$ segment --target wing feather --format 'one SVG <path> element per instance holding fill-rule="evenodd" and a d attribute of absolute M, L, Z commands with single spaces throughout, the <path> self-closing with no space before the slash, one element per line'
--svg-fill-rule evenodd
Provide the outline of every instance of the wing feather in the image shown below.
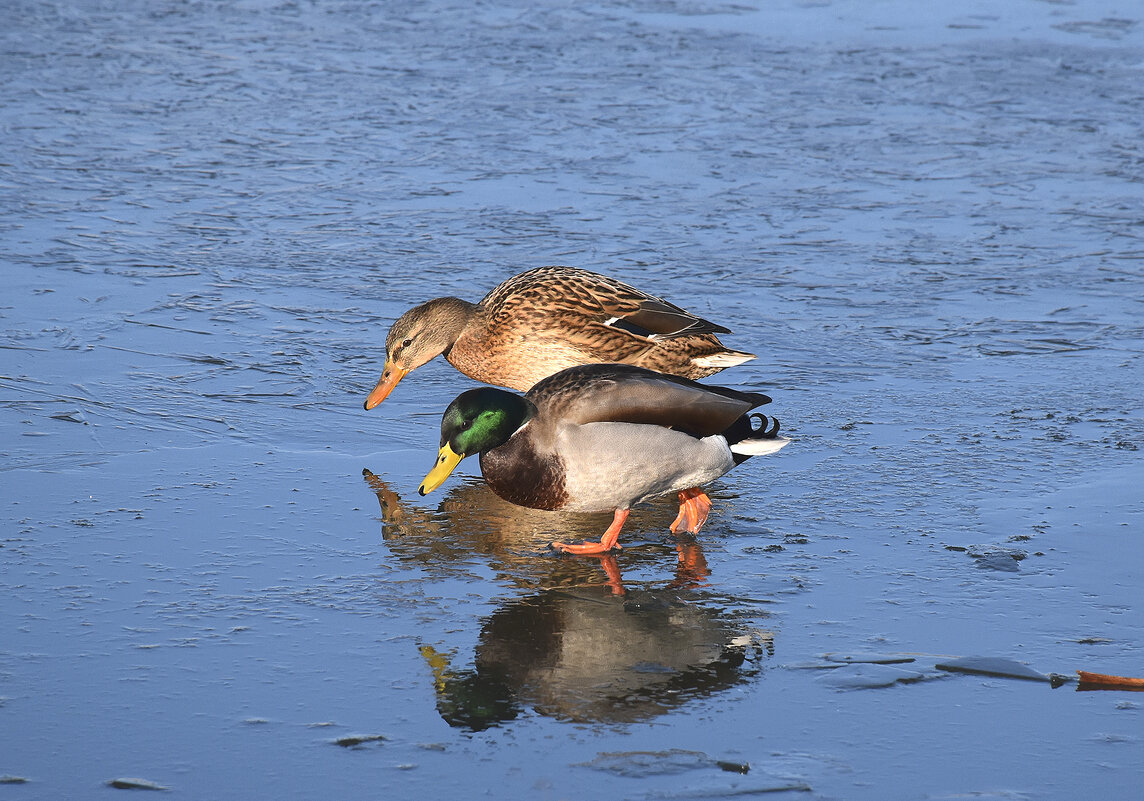
<path fill-rule="evenodd" d="M 667 301 L 609 277 L 578 268 L 562 267 L 542 267 L 520 274 L 492 290 L 481 302 L 493 324 L 501 324 L 517 315 L 530 313 L 543 306 L 565 319 L 581 318 L 582 324 L 597 323 L 648 339 L 659 340 L 718 333 L 730 333 L 730 329 L 699 317 Z"/>
<path fill-rule="evenodd" d="M 527 395 L 540 409 L 540 416 L 553 424 L 562 423 L 622 422 L 658 425 L 702 437 L 723 432 L 750 409 L 771 402 L 767 395 L 699 384 L 690 380 L 624 364 L 595 364 L 569 368 L 539 382 Z"/>

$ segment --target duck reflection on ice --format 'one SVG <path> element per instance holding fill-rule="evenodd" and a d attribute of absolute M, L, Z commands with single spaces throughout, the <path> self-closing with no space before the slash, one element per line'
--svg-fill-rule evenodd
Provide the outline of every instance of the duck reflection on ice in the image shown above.
<path fill-rule="evenodd" d="M 520 586 L 583 584 L 587 576 L 597 574 L 598 563 L 614 593 L 625 592 L 616 556 L 610 553 L 588 560 L 552 558 L 549 544 L 552 539 L 572 532 L 593 530 L 611 516 L 606 513 L 575 513 L 538 510 L 515 505 L 494 494 L 483 482 L 463 482 L 451 488 L 435 512 L 403 505 L 399 496 L 377 475 L 366 469 L 362 475 L 379 499 L 384 539 L 398 558 L 441 566 L 449 561 L 466 562 L 475 554 L 490 555 L 492 567 L 510 572 L 512 581 Z M 691 586 L 703 582 L 710 573 L 701 547 L 691 534 L 676 536 L 677 565 L 673 586 Z M 664 530 L 677 512 L 669 499 L 650 504 L 640 511 L 648 528 Z M 657 546 L 625 548 L 623 559 L 632 564 L 648 560 Z"/>
<path fill-rule="evenodd" d="M 625 723 L 646 720 L 697 698 L 707 697 L 746 681 L 758 673 L 764 651 L 774 652 L 771 633 L 736 633 L 732 622 L 677 590 L 639 591 L 620 598 L 599 587 L 573 590 L 549 590 L 504 605 L 488 618 L 481 631 L 473 668 L 454 669 L 449 656 L 425 644 L 420 648 L 433 672 L 439 714 L 451 726 L 478 731 L 516 717 L 525 706 L 547 716 L 577 722 Z"/>
<path fill-rule="evenodd" d="M 701 585 L 708 572 L 697 543 L 679 543 L 680 562 L 674 581 L 662 588 L 624 589 L 614 555 L 597 557 L 606 575 L 600 576 L 595 559 L 538 558 L 537 551 L 547 552 L 553 534 L 595 525 L 595 517 L 533 510 L 506 503 L 481 483 L 466 483 L 452 489 L 437 513 L 404 506 L 382 479 L 367 470 L 362 473 L 380 501 L 385 541 L 397 556 L 427 566 L 458 565 L 481 553 L 511 584 L 531 590 L 527 596 L 507 602 L 484 621 L 470 667 L 453 664 L 470 661 L 447 649 L 424 644 L 419 647 L 433 675 L 439 714 L 452 726 L 478 731 L 515 718 L 526 709 L 568 721 L 623 723 L 649 719 L 695 699 L 704 698 L 747 681 L 759 673 L 763 656 L 773 654 L 773 634 L 750 629 L 715 607 Z M 661 557 L 649 545 L 624 549 L 625 564 L 659 563 Z M 676 514 L 672 503 L 648 509 L 649 517 L 670 519 Z"/>

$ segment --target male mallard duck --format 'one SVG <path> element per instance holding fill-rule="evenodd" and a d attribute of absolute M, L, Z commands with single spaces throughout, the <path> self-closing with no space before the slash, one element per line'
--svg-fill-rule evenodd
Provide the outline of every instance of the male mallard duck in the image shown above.
<path fill-rule="evenodd" d="M 508 279 L 475 304 L 453 297 L 435 298 L 408 311 L 393 324 L 386 339 L 386 360 L 381 378 L 363 404 L 368 411 L 381 403 L 406 374 L 441 354 L 462 373 L 485 383 L 526 391 L 541 379 L 573 365 L 607 362 L 629 363 L 689 378 L 701 378 L 754 358 L 753 354 L 726 349 L 714 334 L 730 330 L 693 315 L 670 303 L 608 277 L 577 268 L 553 266 L 534 269 Z"/>
<path fill-rule="evenodd" d="M 481 471 L 493 492 L 521 506 L 551 510 L 614 512 L 613 522 L 599 541 L 573 545 L 553 543 L 554 549 L 577 554 L 601 554 L 618 547 L 618 536 L 633 504 L 654 496 L 678 491 L 681 509 L 670 530 L 696 533 L 706 520 L 712 502 L 698 487 L 720 476 L 748 457 L 775 452 L 790 441 L 777 435 L 778 424 L 768 431 L 766 417 L 749 411 L 771 400 L 765 395 L 706 385 L 627 364 L 594 364 L 568 368 L 537 383 L 524 397 L 488 386 L 461 393 L 443 414 L 441 443 L 437 462 L 418 489 L 422 496 L 439 486 L 465 457 L 479 452 Z M 754 429 L 750 418 L 760 418 L 763 426 Z"/>

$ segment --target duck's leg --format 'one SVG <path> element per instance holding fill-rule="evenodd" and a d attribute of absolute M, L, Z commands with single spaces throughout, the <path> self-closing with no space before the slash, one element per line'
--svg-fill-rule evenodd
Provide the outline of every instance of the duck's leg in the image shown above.
<path fill-rule="evenodd" d="M 606 553 L 614 549 L 622 548 L 618 542 L 619 533 L 629 514 L 629 509 L 616 509 L 611 524 L 602 536 L 599 542 L 586 541 L 580 544 L 567 544 L 560 542 L 552 542 L 551 547 L 562 552 L 580 555 L 589 555 Z"/>
<path fill-rule="evenodd" d="M 670 527 L 671 533 L 677 533 L 681 529 L 688 533 L 697 533 L 704 524 L 712 506 L 710 499 L 700 488 L 691 488 L 679 492 L 680 506 L 679 513 Z"/>

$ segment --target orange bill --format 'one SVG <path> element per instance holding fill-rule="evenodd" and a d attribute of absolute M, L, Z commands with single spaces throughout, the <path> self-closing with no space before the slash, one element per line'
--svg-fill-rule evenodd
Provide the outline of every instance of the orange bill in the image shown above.
<path fill-rule="evenodd" d="M 381 377 L 374 389 L 368 395 L 364 403 L 364 408 L 369 411 L 379 405 L 407 373 L 408 371 L 395 366 L 388 359 Z"/>

